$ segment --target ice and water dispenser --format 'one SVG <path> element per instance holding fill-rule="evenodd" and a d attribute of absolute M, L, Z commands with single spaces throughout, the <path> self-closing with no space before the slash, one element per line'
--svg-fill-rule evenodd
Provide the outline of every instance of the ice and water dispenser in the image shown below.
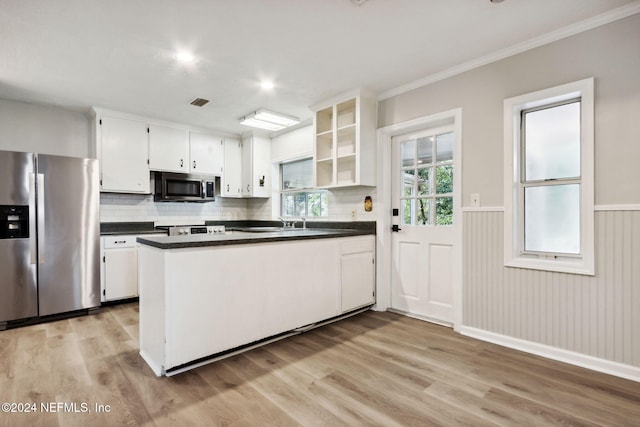
<path fill-rule="evenodd" d="M 29 206 L 16 206 L 0 205 L 0 239 L 29 238 Z"/>

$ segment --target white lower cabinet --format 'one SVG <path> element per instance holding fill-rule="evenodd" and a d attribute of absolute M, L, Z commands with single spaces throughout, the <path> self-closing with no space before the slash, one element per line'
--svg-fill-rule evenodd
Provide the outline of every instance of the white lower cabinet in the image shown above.
<path fill-rule="evenodd" d="M 360 238 L 352 238 L 341 242 L 341 257 L 340 261 L 341 271 L 341 312 L 347 312 L 363 306 L 373 304 L 375 300 L 375 242 L 372 237 L 367 236 Z"/>
<path fill-rule="evenodd" d="M 102 256 L 101 271 L 101 299 L 103 302 L 138 296 L 138 269 L 136 236 L 130 235 L 122 236 L 105 236 L 101 237 Z"/>
<path fill-rule="evenodd" d="M 196 360 L 334 317 L 346 311 L 347 306 L 359 307 L 373 302 L 372 294 L 374 285 L 371 255 L 375 236 L 346 237 L 163 250 L 143 245 L 139 249 L 140 307 L 140 354 L 158 376 L 163 375 L 169 370 Z"/>
<path fill-rule="evenodd" d="M 136 297 L 138 296 L 138 252 L 137 235 L 120 235 L 116 236 L 101 236 L 101 301 L 104 302 Z"/>

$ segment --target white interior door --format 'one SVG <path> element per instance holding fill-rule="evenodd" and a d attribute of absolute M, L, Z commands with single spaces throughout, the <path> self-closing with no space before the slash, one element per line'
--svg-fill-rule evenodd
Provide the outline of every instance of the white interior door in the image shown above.
<path fill-rule="evenodd" d="M 455 222 L 454 210 L 459 186 L 453 183 L 459 176 L 456 168 L 454 152 L 456 134 L 452 125 L 392 137 L 392 224 L 397 225 L 398 231 L 392 233 L 391 308 L 432 321 L 448 324 L 453 324 L 454 267 L 458 265 L 457 230 L 460 225 Z"/>

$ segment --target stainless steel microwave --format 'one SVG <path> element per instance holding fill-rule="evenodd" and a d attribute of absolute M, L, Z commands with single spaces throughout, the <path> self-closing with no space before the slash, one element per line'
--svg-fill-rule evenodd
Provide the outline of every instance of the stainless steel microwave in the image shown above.
<path fill-rule="evenodd" d="M 209 202 L 215 200 L 215 176 L 175 173 L 159 172 L 155 174 L 155 186 L 154 201 L 170 202 L 171 201 L 194 202 Z"/>

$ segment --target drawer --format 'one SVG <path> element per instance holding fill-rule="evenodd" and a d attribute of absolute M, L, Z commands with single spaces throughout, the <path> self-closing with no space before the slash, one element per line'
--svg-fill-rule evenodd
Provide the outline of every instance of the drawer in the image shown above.
<path fill-rule="evenodd" d="M 364 236 L 362 237 L 354 237 L 348 238 L 341 242 L 340 253 L 343 254 L 347 254 L 364 252 L 375 251 L 375 236 Z"/>
<path fill-rule="evenodd" d="M 132 235 L 120 235 L 118 236 L 107 236 L 103 237 L 104 241 L 103 240 L 104 249 L 125 248 L 132 248 L 136 247 L 136 236 Z"/>

